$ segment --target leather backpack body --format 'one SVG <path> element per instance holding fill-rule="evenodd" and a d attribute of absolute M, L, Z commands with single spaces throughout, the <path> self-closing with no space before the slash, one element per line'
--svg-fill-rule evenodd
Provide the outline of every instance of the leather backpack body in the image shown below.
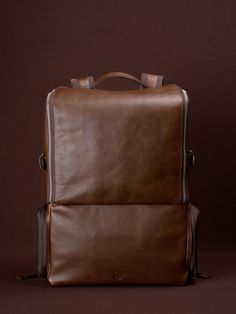
<path fill-rule="evenodd" d="M 72 80 L 72 87 L 58 87 L 48 95 L 46 104 L 45 135 L 45 151 L 40 157 L 41 168 L 45 170 L 47 185 L 47 204 L 38 210 L 39 241 L 38 268 L 37 275 L 48 279 L 51 285 L 128 284 L 185 285 L 197 274 L 197 226 L 199 210 L 190 203 L 188 189 L 188 176 L 194 157 L 187 143 L 188 97 L 186 91 L 174 84 L 162 86 L 162 76 L 143 73 L 140 80 L 133 76 L 122 72 L 110 72 L 94 80 L 91 76 Z M 142 88 L 130 90 L 110 90 L 98 89 L 97 85 L 111 77 L 122 77 L 136 82 Z"/>

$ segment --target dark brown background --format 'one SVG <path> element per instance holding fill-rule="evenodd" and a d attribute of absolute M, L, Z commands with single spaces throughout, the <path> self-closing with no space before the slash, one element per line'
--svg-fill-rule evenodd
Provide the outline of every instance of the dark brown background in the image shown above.
<path fill-rule="evenodd" d="M 165 84 L 175 82 L 188 91 L 190 99 L 190 118 L 191 146 L 196 154 L 196 166 L 192 172 L 191 178 L 192 200 L 201 210 L 200 237 L 200 251 L 207 255 L 210 251 L 217 256 L 223 252 L 234 254 L 236 246 L 235 157 L 236 106 L 235 102 L 236 48 L 235 38 L 236 16 L 236 2 L 207 0 L 203 1 L 118 0 L 88 1 L 73 0 L 61 1 L 3 0 L 0 5 L 1 19 L 1 57 L 0 61 L 1 85 L 1 164 L 1 181 L 0 242 L 2 259 L 13 273 L 18 268 L 27 268 L 21 258 L 28 258 L 28 265 L 33 269 L 36 253 L 36 210 L 44 201 L 44 178 L 38 167 L 38 156 L 43 149 L 44 104 L 47 93 L 57 86 L 69 85 L 69 78 L 92 74 L 96 76 L 109 71 L 123 71 L 139 76 L 141 72 L 165 74 Z M 205 259 L 205 268 L 218 270 L 229 269 L 233 259 L 227 256 L 223 263 L 213 258 Z M 136 86 L 118 79 L 100 87 L 135 88 Z M 27 291 L 26 286 L 37 289 L 38 283 L 19 283 L 14 293 L 19 293 L 21 287 Z M 23 312 L 24 299 L 14 299 L 16 307 L 18 300 Z M 4 270 L 6 280 L 14 275 L 10 271 Z M 133 310 L 135 305 L 131 302 L 128 306 L 127 314 Z M 106 311 L 101 302 L 101 313 L 111 313 L 112 308 Z M 98 289 L 96 293 L 109 293 L 112 300 L 112 292 Z M 143 291 L 136 289 L 135 299 Z M 149 304 L 153 300 L 148 298 L 144 300 Z M 226 306 L 228 300 L 224 300 L 222 307 Z M 117 313 L 127 313 L 116 308 Z M 71 304 L 77 300 L 68 300 Z M 12 287 L 9 283 L 9 294 Z M 142 312 L 143 308 L 136 306 Z"/>

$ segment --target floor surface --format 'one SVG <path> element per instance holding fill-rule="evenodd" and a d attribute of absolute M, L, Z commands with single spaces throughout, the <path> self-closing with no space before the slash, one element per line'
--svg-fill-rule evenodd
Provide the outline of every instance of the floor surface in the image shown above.
<path fill-rule="evenodd" d="M 199 259 L 199 264 L 200 270 L 213 276 L 209 279 L 197 279 L 194 285 L 179 287 L 135 286 L 117 286 L 63 287 L 51 287 L 46 280 L 40 279 L 34 279 L 21 281 L 15 280 L 15 274 L 21 271 L 33 271 L 34 261 L 29 259 L 11 258 L 2 258 L 0 272 L 0 314 L 26 314 L 30 313 L 35 314 L 71 314 L 75 313 L 86 314 L 137 314 L 141 313 L 146 314 L 173 314 L 177 313 L 200 314 L 206 313 L 211 314 L 236 314 L 236 252 L 223 253 L 200 254 Z"/>

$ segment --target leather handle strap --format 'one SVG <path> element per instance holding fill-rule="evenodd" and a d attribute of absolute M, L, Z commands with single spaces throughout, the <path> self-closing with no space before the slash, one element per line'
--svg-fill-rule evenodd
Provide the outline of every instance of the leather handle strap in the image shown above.
<path fill-rule="evenodd" d="M 127 73 L 121 72 L 109 72 L 100 76 L 95 80 L 94 87 L 95 87 L 99 84 L 111 78 L 120 77 L 118 78 L 123 78 L 128 80 L 133 81 L 137 83 L 143 87 L 148 87 L 147 85 L 140 80 L 134 76 Z"/>
<path fill-rule="evenodd" d="M 146 73 L 142 73 L 141 76 L 141 80 L 130 74 L 122 72 L 109 72 L 100 76 L 94 80 L 93 76 L 82 77 L 78 79 L 71 79 L 71 82 L 72 88 L 83 88 L 90 89 L 94 88 L 99 84 L 111 78 L 119 77 L 133 81 L 137 83 L 142 87 L 145 88 L 152 87 L 154 88 L 161 87 L 163 82 L 163 76 L 161 75 L 157 75 Z"/>

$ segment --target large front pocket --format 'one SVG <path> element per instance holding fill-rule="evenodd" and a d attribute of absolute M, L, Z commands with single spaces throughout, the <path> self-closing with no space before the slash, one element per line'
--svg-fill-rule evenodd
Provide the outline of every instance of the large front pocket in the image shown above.
<path fill-rule="evenodd" d="M 51 285 L 94 284 L 104 284 L 108 283 L 117 284 L 129 283 L 148 284 L 169 284 L 180 285 L 185 283 L 188 277 L 187 264 L 187 205 L 96 205 L 70 205 L 66 206 L 53 204 L 48 207 L 47 266 L 47 276 Z"/>

